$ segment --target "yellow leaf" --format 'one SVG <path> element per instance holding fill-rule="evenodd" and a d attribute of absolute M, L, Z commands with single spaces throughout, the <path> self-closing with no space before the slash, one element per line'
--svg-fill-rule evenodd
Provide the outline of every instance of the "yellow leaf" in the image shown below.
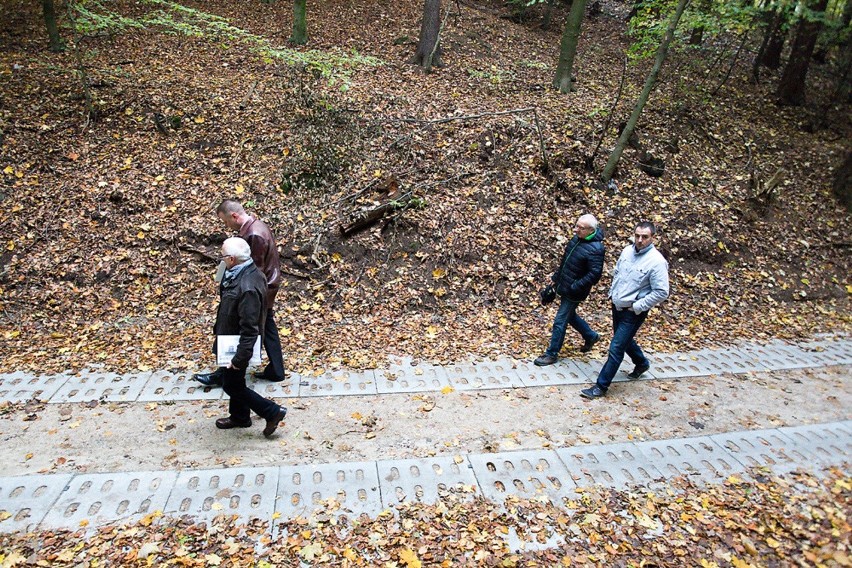
<path fill-rule="evenodd" d="M 30 452 L 25 455 L 25 460 L 31 460 L 34 455 L 34 454 Z"/>
<path fill-rule="evenodd" d="M 339 262 L 342 260 L 342 256 L 338 253 L 333 253 L 331 256 L 332 261 L 335 262 Z"/>
<path fill-rule="evenodd" d="M 139 231 L 137 234 L 137 238 L 140 239 L 141 239 L 145 238 L 145 234 L 143 231 Z"/>
<path fill-rule="evenodd" d="M 735 475 L 732 475 L 727 478 L 727 482 L 734 485 L 738 485 L 743 483 L 742 479 Z"/>
<path fill-rule="evenodd" d="M 237 184 L 235 187 L 235 193 L 238 195 L 243 195 L 243 194 L 245 190 L 244 186 L 241 184 Z"/>
<path fill-rule="evenodd" d="M 205 120 L 203 117 L 199 116 L 197 116 L 194 120 L 195 123 L 200 124 L 205 122 Z"/>
<path fill-rule="evenodd" d="M 2 171 L 7 174 L 12 174 L 14 173 L 14 169 L 12 166 L 8 166 Z"/>
<path fill-rule="evenodd" d="M 87 519 L 83 519 L 79 522 L 79 526 L 81 527 L 85 527 L 89 525 L 89 521 Z"/>
<path fill-rule="evenodd" d="M 281 517 L 282 516 L 281 513 L 276 511 L 272 516 L 273 520 L 275 520 Z"/>
<path fill-rule="evenodd" d="M 3 510 L 1 511 L 0 512 L 0 522 L 4 521 L 12 517 L 12 514 L 7 511 Z"/>
<path fill-rule="evenodd" d="M 382 172 L 380 169 L 376 169 L 373 174 L 375 178 L 379 178 L 382 177 Z"/>
<path fill-rule="evenodd" d="M 448 386 L 443 387 L 440 392 L 445 395 L 450 393 L 454 391 L 455 390 L 452 386 L 446 385 Z"/>
<path fill-rule="evenodd" d="M 353 561 L 357 559 L 357 555 L 355 552 L 351 547 L 347 546 L 344 550 L 342 554 L 345 558 L 351 561 Z"/>
<path fill-rule="evenodd" d="M 351 417 L 356 420 L 360 420 L 364 417 L 358 412 L 355 412 L 351 414 Z"/>
<path fill-rule="evenodd" d="M 447 275 L 446 274 L 446 270 L 445 270 L 441 268 L 437 268 L 432 272 L 433 278 L 438 279 L 442 278 Z"/>
<path fill-rule="evenodd" d="M 780 547 L 781 543 L 773 538 L 769 536 L 766 540 L 766 542 L 769 547 L 774 549 Z"/>
<path fill-rule="evenodd" d="M 454 457 L 454 463 L 459 464 L 461 464 L 464 460 L 464 459 L 462 456 L 458 455 L 455 456 Z"/>
<path fill-rule="evenodd" d="M 6 249 L 10 251 L 14 250 L 15 246 L 15 244 L 13 240 L 10 240 L 7 245 Z"/>
<path fill-rule="evenodd" d="M 415 552 L 407 548 L 400 551 L 400 560 L 405 563 L 406 568 L 422 568 L 422 563 L 418 558 Z"/>
<path fill-rule="evenodd" d="M 221 557 L 216 554 L 207 554 L 204 558 L 208 566 L 219 566 L 222 562 Z"/>
<path fill-rule="evenodd" d="M 847 294 L 852 294 L 852 285 L 847 285 L 846 288 Z"/>
<path fill-rule="evenodd" d="M 801 278 L 801 282 L 805 285 L 809 285 L 809 279 L 805 278 Z"/>
<path fill-rule="evenodd" d="M 126 116 L 130 116 L 134 113 L 133 112 L 132 108 L 128 107 L 129 108 L 126 108 L 124 113 Z"/>

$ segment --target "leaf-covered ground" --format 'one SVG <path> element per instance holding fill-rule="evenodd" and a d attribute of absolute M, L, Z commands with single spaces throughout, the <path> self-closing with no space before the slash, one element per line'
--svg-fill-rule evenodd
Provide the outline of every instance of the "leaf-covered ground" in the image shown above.
<path fill-rule="evenodd" d="M 265 526 L 239 526 L 221 517 L 210 526 L 152 514 L 131 525 L 0 536 L 0 562 L 4 567 L 23 566 L 256 566 L 260 567 L 309 565 L 353 567 L 419 568 L 423 566 L 498 566 L 502 567 L 609 566 L 707 567 L 810 566 L 850 566 L 850 515 L 852 511 L 852 478 L 838 470 L 831 470 L 823 480 L 799 473 L 782 478 L 756 472 L 754 478 L 731 476 L 720 485 L 698 486 L 678 479 L 665 489 L 619 491 L 593 488 L 580 493 L 577 498 L 558 505 L 509 498 L 502 507 L 481 499 L 466 499 L 463 492 L 446 494 L 436 505 L 406 504 L 373 518 L 337 516 L 334 500 L 307 518 L 300 517 L 281 523 L 281 537 L 271 542 Z"/>
<path fill-rule="evenodd" d="M 308 373 L 330 368 L 381 366 L 389 353 L 447 362 L 475 356 L 532 356 L 544 349 L 553 312 L 535 305 L 536 291 L 552 271 L 578 214 L 594 212 L 605 226 L 608 270 L 640 218 L 660 223 L 660 245 L 671 261 L 673 296 L 643 327 L 643 345 L 670 351 L 743 338 L 800 337 L 828 331 L 849 331 L 849 217 L 830 197 L 831 172 L 851 131 L 849 108 L 823 104 L 825 75 L 816 66 L 809 77 L 812 108 L 778 108 L 772 102 L 773 76 L 757 87 L 746 83 L 746 61 L 714 97 L 706 97 L 725 74 L 712 50 L 673 55 L 639 125 L 640 144 L 667 164 L 663 178 L 651 178 L 637 170 L 638 150 L 625 152 L 614 192 L 598 186 L 583 160 L 594 148 L 619 84 L 624 49 L 624 5 L 604 3 L 604 14 L 586 22 L 577 60 L 578 91 L 565 97 L 548 88 L 557 58 L 560 31 L 503 20 L 501 3 L 453 3 L 445 32 L 445 67 L 427 75 L 408 63 L 419 28 L 421 2 L 332 1 L 310 4 L 308 48 L 353 58 L 352 50 L 377 58 L 382 65 L 359 64 L 330 84 L 317 71 L 290 65 L 257 45 L 285 45 L 291 19 L 289 3 L 215 1 L 185 4 L 228 19 L 229 24 L 200 36 L 169 34 L 160 26 L 95 34 L 80 43 L 97 116 L 87 121 L 74 52 L 49 53 L 38 4 L 4 1 L 0 39 L 0 189 L 4 228 L 0 261 L 0 347 L 6 367 L 43 373 L 101 365 L 119 371 L 207 367 L 215 294 L 212 256 L 225 234 L 212 211 L 223 197 L 240 197 L 273 226 L 282 251 L 287 282 L 279 295 L 278 318 L 289 368 Z M 594 161 L 599 171 L 638 92 L 648 65 L 630 66 L 627 87 Z M 338 230 L 357 212 L 409 192 L 416 199 L 366 230 L 344 239 Z M 786 173 L 775 203 L 763 207 L 749 200 L 750 167 L 765 181 L 780 167 Z M 600 331 L 608 331 L 607 275 L 581 310 Z M 108 6 L 124 16 L 142 18 L 153 4 L 118 1 Z M 533 107 L 531 112 L 463 117 Z M 544 174 L 542 141 L 551 170 Z"/>

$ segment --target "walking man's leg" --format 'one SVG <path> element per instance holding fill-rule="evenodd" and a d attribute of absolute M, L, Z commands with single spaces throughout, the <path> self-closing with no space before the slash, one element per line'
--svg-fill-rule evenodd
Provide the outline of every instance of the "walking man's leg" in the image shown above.
<path fill-rule="evenodd" d="M 278 328 L 275 322 L 273 309 L 268 309 L 264 327 L 263 344 L 269 362 L 263 372 L 263 378 L 270 381 L 276 382 L 283 381 L 285 377 L 285 373 L 283 361 L 283 356 Z"/>

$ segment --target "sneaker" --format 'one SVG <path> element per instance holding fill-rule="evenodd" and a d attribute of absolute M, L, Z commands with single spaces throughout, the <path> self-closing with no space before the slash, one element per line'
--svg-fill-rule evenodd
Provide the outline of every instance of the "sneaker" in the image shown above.
<path fill-rule="evenodd" d="M 539 366 L 545 366 L 555 364 L 559 358 L 549 355 L 545 354 L 540 356 L 534 360 L 534 365 Z"/>
<path fill-rule="evenodd" d="M 650 369 L 650 365 L 643 366 L 636 366 L 633 371 L 627 374 L 628 378 L 633 379 L 638 379 L 646 372 Z"/>
<path fill-rule="evenodd" d="M 580 395 L 585 398 L 590 399 L 600 398 L 606 395 L 606 390 L 602 389 L 597 385 L 595 385 L 589 388 L 581 390 Z"/>
<path fill-rule="evenodd" d="M 599 334 L 596 337 L 590 340 L 585 340 L 584 345 L 580 348 L 580 352 L 586 353 L 590 351 L 596 343 L 600 341 L 601 338 Z"/>

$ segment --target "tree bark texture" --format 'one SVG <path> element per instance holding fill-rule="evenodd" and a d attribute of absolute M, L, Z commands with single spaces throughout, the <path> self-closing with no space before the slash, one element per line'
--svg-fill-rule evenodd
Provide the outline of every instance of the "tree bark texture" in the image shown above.
<path fill-rule="evenodd" d="M 797 24 L 795 37 L 789 58 L 778 86 L 777 93 L 781 104 L 797 106 L 804 104 L 806 97 L 805 81 L 810 62 L 822 25 L 819 21 L 812 21 L 807 18 L 802 18 Z M 829 0 L 814 0 L 808 3 L 808 7 L 815 12 L 824 12 Z"/>
<path fill-rule="evenodd" d="M 842 165 L 837 169 L 832 189 L 834 194 L 840 203 L 845 207 L 847 211 L 852 212 L 852 150 L 849 150 Z"/>
<path fill-rule="evenodd" d="M 42 0 L 44 18 L 49 38 L 49 47 L 51 51 L 56 52 L 63 51 L 64 47 L 58 29 L 54 4 L 53 0 Z"/>
<path fill-rule="evenodd" d="M 555 77 L 553 83 L 554 87 L 564 94 L 570 92 L 572 85 L 572 80 L 571 75 L 586 4 L 586 0 L 573 0 L 564 31 L 561 42 L 561 46 L 560 55 Z"/>
<path fill-rule="evenodd" d="M 307 41 L 306 6 L 306 0 L 294 0 L 293 6 L 294 16 L 292 34 L 290 38 L 290 42 L 297 45 L 305 45 Z"/>
<path fill-rule="evenodd" d="M 619 137 L 602 174 L 602 179 L 605 183 L 611 180 L 624 149 L 637 123 L 643 108 L 649 97 L 661 68 L 666 58 L 669 47 L 674 37 L 674 33 L 689 0 L 679 0 L 675 12 L 671 18 L 664 37 L 657 51 L 653 67 L 647 78 L 642 91 L 626 126 Z"/>
<path fill-rule="evenodd" d="M 424 71 L 429 71 L 433 65 L 439 67 L 443 66 L 441 59 L 442 49 L 440 45 L 440 31 L 441 21 L 440 17 L 441 11 L 441 0 L 425 0 L 424 4 L 420 35 L 417 50 L 414 57 L 414 62 L 422 67 Z"/>

